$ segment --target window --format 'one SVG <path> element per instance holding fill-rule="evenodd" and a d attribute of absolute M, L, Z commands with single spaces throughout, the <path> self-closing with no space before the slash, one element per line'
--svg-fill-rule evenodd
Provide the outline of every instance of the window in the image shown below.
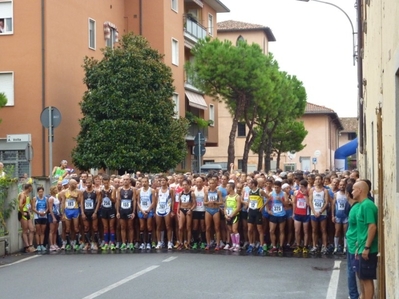
<path fill-rule="evenodd" d="M 113 24 L 109 22 L 105 22 L 103 26 L 104 28 L 104 37 L 106 41 L 106 46 L 109 47 L 113 48 L 115 43 L 119 42 L 118 37 L 118 31 L 116 25 Z"/>
<path fill-rule="evenodd" d="M 172 39 L 172 64 L 177 65 L 179 65 L 179 43 L 176 39 Z"/>
<path fill-rule="evenodd" d="M 175 11 L 176 12 L 178 12 L 178 0 L 171 0 L 171 9 Z"/>
<path fill-rule="evenodd" d="M 210 104 L 212 105 L 209 105 L 209 120 L 213 122 L 209 125 L 211 126 L 214 126 L 215 120 L 214 109 L 214 105 Z"/>
<path fill-rule="evenodd" d="M 116 43 L 116 37 L 115 39 L 116 34 L 116 30 L 114 28 L 110 28 L 110 39 L 109 37 L 106 41 L 106 46 L 109 47 L 113 48 L 115 41 Z"/>
<path fill-rule="evenodd" d="M 348 140 L 354 140 L 357 136 L 358 135 L 354 132 L 350 133 L 348 133 Z"/>
<path fill-rule="evenodd" d="M 7 103 L 6 106 L 14 106 L 14 80 L 13 76 L 14 76 L 13 72 L 2 72 L 4 73 L 0 73 L 0 93 L 4 93 L 7 99 Z"/>
<path fill-rule="evenodd" d="M 211 35 L 212 37 L 213 33 L 213 29 L 214 25 L 213 24 L 213 15 L 209 14 L 208 15 L 208 31 L 209 35 Z"/>
<path fill-rule="evenodd" d="M 179 117 L 179 95 L 176 93 L 173 94 L 173 98 L 172 101 L 173 99 L 174 109 L 174 117 L 177 118 Z"/>
<path fill-rule="evenodd" d="M 245 123 L 241 122 L 238 123 L 237 132 L 237 136 L 240 137 L 246 137 L 246 127 Z"/>
<path fill-rule="evenodd" d="M 292 172 L 296 170 L 296 163 L 287 163 L 285 164 L 284 165 L 284 171 L 287 172 Z"/>
<path fill-rule="evenodd" d="M 5 2 L 0 2 L 0 34 L 12 34 L 13 32 L 13 5 L 12 1 L 7 1 Z"/>
<path fill-rule="evenodd" d="M 240 42 L 245 42 L 245 40 L 241 35 L 237 38 L 236 45 L 237 46 L 238 46 Z"/>
<path fill-rule="evenodd" d="M 239 170 L 242 170 L 243 166 L 243 159 L 238 159 L 238 165 L 237 165 Z"/>
<path fill-rule="evenodd" d="M 89 48 L 91 49 L 95 49 L 96 47 L 96 38 L 95 40 L 96 35 L 95 24 L 96 24 L 95 20 L 91 19 L 89 19 L 89 26 L 88 24 L 89 30 Z"/>

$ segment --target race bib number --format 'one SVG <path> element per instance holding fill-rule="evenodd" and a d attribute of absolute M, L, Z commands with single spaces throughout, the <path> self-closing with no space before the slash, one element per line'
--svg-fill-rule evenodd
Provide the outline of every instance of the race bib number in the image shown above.
<path fill-rule="evenodd" d="M 338 205 L 338 210 L 342 211 L 345 210 L 345 203 L 339 202 Z"/>
<path fill-rule="evenodd" d="M 131 200 L 122 200 L 121 205 L 122 209 L 130 209 L 131 207 Z"/>
<path fill-rule="evenodd" d="M 208 200 L 211 202 L 215 202 L 217 200 L 217 196 L 215 195 L 208 195 Z"/>
<path fill-rule="evenodd" d="M 305 209 L 306 207 L 306 201 L 300 200 L 298 200 L 297 203 L 297 207 L 300 209 Z"/>
<path fill-rule="evenodd" d="M 104 198 L 103 199 L 102 206 L 105 208 L 111 208 L 112 206 L 112 202 L 110 198 L 106 197 Z"/>
<path fill-rule="evenodd" d="M 188 195 L 183 194 L 181 197 L 181 202 L 184 203 L 188 203 L 190 200 L 190 196 Z"/>
<path fill-rule="evenodd" d="M 141 200 L 141 206 L 143 209 L 147 209 L 149 206 L 149 201 L 145 200 Z"/>
<path fill-rule="evenodd" d="M 86 210 L 92 210 L 94 207 L 94 201 L 92 199 L 88 199 L 86 200 L 85 201 L 85 206 L 84 206 Z"/>
<path fill-rule="evenodd" d="M 256 200 L 251 200 L 249 206 L 251 209 L 256 209 L 258 204 L 258 201 Z"/>
<path fill-rule="evenodd" d="M 47 218 L 47 215 L 46 214 L 43 216 L 39 214 L 39 219 L 40 218 Z M 39 213 L 45 212 L 44 211 L 44 210 L 39 210 Z"/>
<path fill-rule="evenodd" d="M 243 198 L 244 202 L 248 202 L 249 198 L 249 193 L 248 192 L 244 192 L 244 194 Z"/>
<path fill-rule="evenodd" d="M 69 209 L 74 209 L 75 207 L 75 201 L 76 203 L 75 199 L 67 199 L 66 202 L 66 208 Z"/>
<path fill-rule="evenodd" d="M 282 205 L 274 205 L 273 208 L 273 213 L 279 213 L 283 211 L 283 209 Z"/>
<path fill-rule="evenodd" d="M 166 203 L 159 203 L 159 209 L 163 210 L 166 209 Z"/>
<path fill-rule="evenodd" d="M 175 196 L 175 202 L 178 203 L 180 198 L 180 196 L 181 195 L 177 194 Z"/>
<path fill-rule="evenodd" d="M 323 201 L 318 200 L 314 202 L 314 206 L 317 208 L 321 209 L 323 205 Z"/>
<path fill-rule="evenodd" d="M 231 208 L 227 208 L 226 210 L 227 216 L 229 216 L 233 213 L 233 209 Z"/>

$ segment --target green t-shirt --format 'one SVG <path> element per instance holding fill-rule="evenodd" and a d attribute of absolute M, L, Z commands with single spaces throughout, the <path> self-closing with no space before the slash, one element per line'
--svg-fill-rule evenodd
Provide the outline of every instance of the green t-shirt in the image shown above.
<path fill-rule="evenodd" d="M 357 236 L 358 250 L 358 254 L 362 253 L 366 244 L 368 232 L 368 225 L 373 223 L 377 225 L 378 217 L 378 210 L 375 204 L 369 199 L 365 199 L 364 201 L 360 203 L 357 215 Z M 370 253 L 378 253 L 378 237 L 377 232 L 374 238 L 370 247 Z"/>
<path fill-rule="evenodd" d="M 357 233 L 357 215 L 360 205 L 360 204 L 356 202 L 351 208 L 349 213 L 348 222 L 348 228 L 346 234 L 347 244 L 348 250 L 350 254 L 354 254 L 356 253 Z"/>

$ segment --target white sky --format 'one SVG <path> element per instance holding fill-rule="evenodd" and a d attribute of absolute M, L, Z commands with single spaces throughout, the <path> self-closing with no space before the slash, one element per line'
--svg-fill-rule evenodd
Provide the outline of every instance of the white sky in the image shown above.
<path fill-rule="evenodd" d="M 298 77 L 304 84 L 306 89 L 308 102 L 328 107 L 334 110 L 341 117 L 355 117 L 357 113 L 357 80 L 356 66 L 353 66 L 352 55 L 352 30 L 349 22 L 344 13 L 332 6 L 315 2 L 303 2 L 295 0 L 221 0 L 232 12 L 218 14 L 218 21 L 233 20 L 263 25 L 271 29 L 277 41 L 269 43 L 269 51 L 272 52 L 279 64 L 280 69 Z M 354 7 L 355 0 L 329 0 L 344 10 L 351 18 L 356 32 L 356 11 Z"/>

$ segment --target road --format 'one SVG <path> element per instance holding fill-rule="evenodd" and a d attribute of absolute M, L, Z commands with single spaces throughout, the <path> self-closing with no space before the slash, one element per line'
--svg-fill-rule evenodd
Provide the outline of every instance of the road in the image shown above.
<path fill-rule="evenodd" d="M 165 250 L 161 252 L 152 252 L 73 253 L 29 254 L 7 257 L 0 262 L 0 298 L 41 298 L 119 298 L 166 298 L 179 299 L 210 298 L 236 299 L 256 298 L 325 299 L 347 299 L 346 268 L 346 260 L 338 257 L 299 258 L 295 257 L 261 256 L 222 252 L 169 252 Z"/>

